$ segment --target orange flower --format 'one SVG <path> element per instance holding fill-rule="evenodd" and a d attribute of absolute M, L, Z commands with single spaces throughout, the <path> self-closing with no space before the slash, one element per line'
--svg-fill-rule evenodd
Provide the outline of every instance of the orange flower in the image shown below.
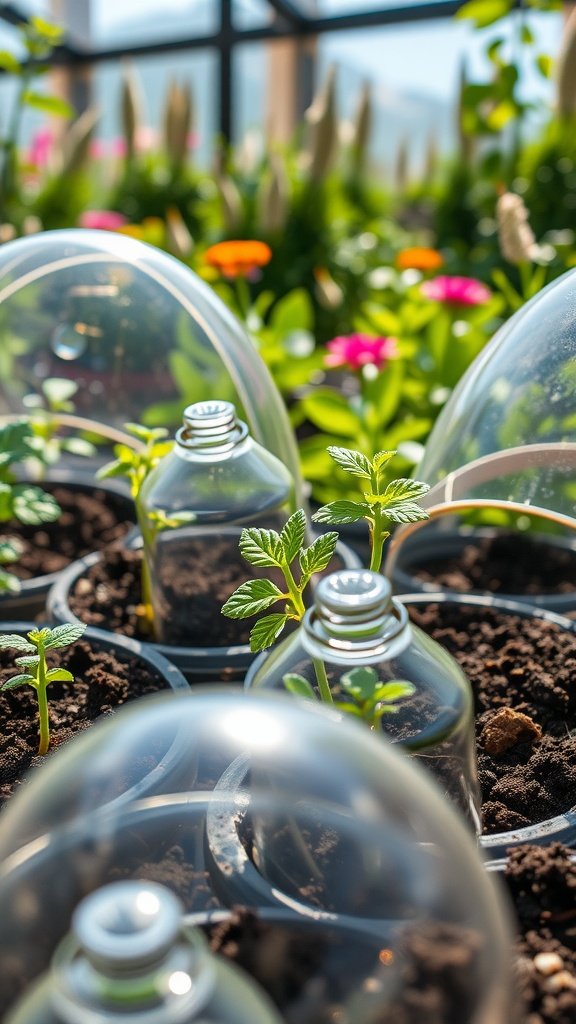
<path fill-rule="evenodd" d="M 224 276 L 230 278 L 247 277 L 256 269 L 267 265 L 272 257 L 272 252 L 269 246 L 261 241 L 251 240 L 246 241 L 238 240 L 220 242 L 212 246 L 204 253 L 204 260 L 210 266 L 215 268 Z"/>
<path fill-rule="evenodd" d="M 422 271 L 437 271 L 443 266 L 444 262 L 442 255 L 435 249 L 427 247 L 410 247 L 399 252 L 396 258 L 396 265 L 401 270 L 414 269 Z"/>

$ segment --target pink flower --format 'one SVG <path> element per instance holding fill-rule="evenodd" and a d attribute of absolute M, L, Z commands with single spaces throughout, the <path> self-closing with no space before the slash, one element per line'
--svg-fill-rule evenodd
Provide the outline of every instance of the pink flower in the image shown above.
<path fill-rule="evenodd" d="M 480 305 L 488 301 L 491 295 L 490 290 L 481 282 L 475 279 L 461 276 L 439 276 L 434 279 L 423 283 L 421 287 L 422 293 L 429 299 L 450 305 L 459 306 L 473 306 Z"/>
<path fill-rule="evenodd" d="M 329 352 L 325 357 L 324 362 L 326 366 L 333 367 L 346 365 L 353 370 L 360 370 L 363 366 L 371 364 L 380 369 L 397 354 L 397 344 L 396 339 L 388 337 L 375 337 L 363 334 L 353 334 L 348 336 L 337 337 L 327 343 L 327 348 Z"/>
<path fill-rule="evenodd" d="M 124 139 L 120 137 L 116 137 L 108 140 L 98 138 L 93 140 L 90 144 L 90 154 L 93 159 L 122 158 L 126 155 L 126 143 Z"/>
<path fill-rule="evenodd" d="M 84 228 L 100 230 L 117 231 L 127 223 L 127 218 L 122 214 L 115 211 L 107 210 L 88 210 L 81 214 L 79 220 L 79 225 Z"/>
<path fill-rule="evenodd" d="M 27 156 L 27 162 L 38 168 L 45 167 L 48 163 L 54 140 L 54 134 L 49 128 L 43 127 L 34 133 Z"/>

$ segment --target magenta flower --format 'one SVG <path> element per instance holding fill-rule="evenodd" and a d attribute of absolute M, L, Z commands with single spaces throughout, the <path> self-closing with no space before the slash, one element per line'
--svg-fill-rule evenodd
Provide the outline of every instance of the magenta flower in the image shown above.
<path fill-rule="evenodd" d="M 126 154 L 127 147 L 124 139 L 120 137 L 117 137 L 107 140 L 99 138 L 92 140 L 90 144 L 90 156 L 94 159 L 123 158 Z"/>
<path fill-rule="evenodd" d="M 360 370 L 363 366 L 371 364 L 380 369 L 397 354 L 397 344 L 396 339 L 389 337 L 376 337 L 364 334 L 353 334 L 351 335 L 337 337 L 327 343 L 328 354 L 324 358 L 325 365 L 330 367 L 347 366 L 353 370 Z"/>
<path fill-rule="evenodd" d="M 116 231 L 127 224 L 127 218 L 122 214 L 115 211 L 107 210 L 88 210 L 81 214 L 79 220 L 79 225 L 84 228 L 100 230 Z"/>
<path fill-rule="evenodd" d="M 461 276 L 438 276 L 432 280 L 424 282 L 421 286 L 422 293 L 428 298 L 448 305 L 461 306 L 474 306 L 483 304 L 489 300 L 491 293 L 487 286 L 475 279 Z"/>

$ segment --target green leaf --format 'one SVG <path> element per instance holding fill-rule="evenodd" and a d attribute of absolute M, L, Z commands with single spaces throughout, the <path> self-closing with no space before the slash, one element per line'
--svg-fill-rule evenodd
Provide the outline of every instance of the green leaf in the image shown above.
<path fill-rule="evenodd" d="M 382 496 L 374 496 L 382 498 L 382 504 L 392 506 L 398 503 L 406 501 L 414 501 L 428 492 L 430 488 L 428 484 L 423 482 L 407 478 L 402 478 L 391 481 L 387 486 Z"/>
<path fill-rule="evenodd" d="M 345 471 L 353 475 L 371 480 L 371 464 L 367 457 L 358 451 L 346 448 L 333 446 L 329 446 L 327 450 L 332 459 Z"/>
<path fill-rule="evenodd" d="M 124 424 L 124 430 L 132 436 L 141 441 L 145 444 L 150 445 L 157 441 L 163 440 L 169 437 L 169 432 L 167 428 L 161 427 L 151 428 L 144 425 L 129 422 Z"/>
<path fill-rule="evenodd" d="M 306 529 L 306 515 L 303 509 L 298 509 L 288 520 L 281 532 L 280 539 L 283 549 L 285 561 L 289 564 L 296 558 L 304 542 Z"/>
<path fill-rule="evenodd" d="M 39 663 L 40 659 L 38 655 L 26 655 L 15 659 L 15 664 L 21 667 L 28 667 L 26 668 L 36 667 Z"/>
<path fill-rule="evenodd" d="M 4 540 L 0 540 L 0 564 L 8 564 L 14 562 L 19 557 L 23 550 L 23 546 L 17 538 L 9 538 Z"/>
<path fill-rule="evenodd" d="M 429 514 L 418 505 L 414 503 L 406 501 L 392 508 L 382 510 L 384 516 L 392 522 L 398 524 L 412 523 L 425 520 L 429 518 Z"/>
<path fill-rule="evenodd" d="M 416 692 L 416 688 L 410 681 L 395 680 L 384 684 L 375 690 L 373 696 L 377 702 L 393 702 L 402 698 L 411 696 Z"/>
<path fill-rule="evenodd" d="M 545 54 L 540 54 L 536 59 L 536 65 L 539 71 L 544 78 L 549 79 L 552 77 L 554 62 L 552 56 Z"/>
<path fill-rule="evenodd" d="M 16 594 L 20 592 L 21 588 L 20 580 L 12 574 L 0 569 L 0 594 L 5 593 Z"/>
<path fill-rule="evenodd" d="M 26 653 L 35 653 L 37 648 L 24 637 L 18 634 L 5 634 L 0 636 L 0 649 L 14 649 L 22 651 Z"/>
<path fill-rule="evenodd" d="M 94 456 L 97 452 L 97 447 L 84 438 L 76 437 L 65 439 L 60 442 L 62 450 L 74 455 L 88 458 Z"/>
<path fill-rule="evenodd" d="M 46 678 L 48 682 L 62 681 L 69 682 L 74 682 L 74 675 L 68 670 L 61 668 L 52 668 L 47 671 Z"/>
<path fill-rule="evenodd" d="M 346 524 L 356 522 L 372 514 L 369 505 L 365 502 L 342 499 L 340 499 L 323 506 L 314 513 L 311 519 L 315 522 L 331 524 Z"/>
<path fill-rule="evenodd" d="M 303 287 L 291 291 L 276 303 L 270 317 L 270 326 L 275 333 L 281 336 L 297 330 L 313 330 L 314 313 L 311 300 L 307 291 Z"/>
<path fill-rule="evenodd" d="M 295 673 L 287 673 L 281 678 L 286 689 L 291 693 L 297 696 L 316 701 L 318 699 L 314 690 L 310 682 L 300 675 Z"/>
<path fill-rule="evenodd" d="M 19 674 L 6 681 L 0 688 L 2 690 L 10 690 L 35 682 L 34 676 L 27 674 Z"/>
<path fill-rule="evenodd" d="M 280 567 L 284 557 L 284 550 L 280 536 L 276 531 L 256 528 L 247 528 L 242 531 L 239 546 L 240 554 L 251 564 L 257 566 L 271 566 Z"/>
<path fill-rule="evenodd" d="M 44 643 L 46 649 L 64 648 L 80 639 L 85 631 L 87 625 L 80 623 L 65 623 L 49 631 L 49 634 Z"/>
<path fill-rule="evenodd" d="M 265 579 L 255 579 L 246 581 L 230 596 L 221 609 L 222 614 L 230 618 L 237 619 L 247 618 L 256 615 L 265 610 L 278 600 L 285 596 L 274 583 Z"/>
<path fill-rule="evenodd" d="M 288 615 L 280 613 L 274 613 L 261 619 L 255 624 L 250 633 L 250 648 L 252 652 L 256 653 L 265 649 L 271 645 L 277 638 L 282 631 L 286 623 Z"/>
<path fill-rule="evenodd" d="M 474 21 L 476 28 L 485 28 L 509 14 L 512 6 L 513 0 L 468 0 L 470 1 L 457 11 L 455 17 L 459 19 L 468 19 Z"/>
<path fill-rule="evenodd" d="M 379 680 L 378 676 L 374 668 L 370 667 L 357 667 L 341 676 L 340 683 L 345 691 L 360 701 L 363 702 L 374 696 Z"/>
<path fill-rule="evenodd" d="M 307 418 L 319 429 L 340 437 L 353 438 L 357 436 L 361 424 L 358 415 L 351 408 L 346 398 L 334 389 L 317 387 L 312 392 L 304 396 L 301 401 L 301 406 Z"/>
<path fill-rule="evenodd" d="M 98 469 L 96 476 L 97 479 L 104 479 L 123 476 L 129 478 L 131 473 L 133 470 L 133 464 L 124 461 L 114 460 L 114 461 L 106 464 Z"/>
<path fill-rule="evenodd" d="M 372 464 L 375 471 L 378 472 L 388 464 L 397 454 L 397 450 L 393 450 L 389 451 L 381 451 L 377 452 L 372 461 Z"/>
<path fill-rule="evenodd" d="M 4 69 L 7 73 L 18 75 L 21 73 L 21 68 L 20 64 L 14 55 L 8 51 L 2 50 L 0 53 L 0 67 Z"/>
<path fill-rule="evenodd" d="M 52 495 L 45 492 L 40 488 L 26 484 L 18 484 L 13 489 L 13 505 L 15 517 L 25 525 L 37 525 L 41 523 L 55 521 L 61 514 L 60 507 Z"/>
<path fill-rule="evenodd" d="M 302 551 L 299 560 L 303 578 L 309 578 L 313 573 L 321 571 L 326 568 L 332 559 L 339 535 L 335 532 L 329 532 L 319 536 L 310 546 Z"/>
<path fill-rule="evenodd" d="M 68 401 L 78 390 L 78 386 L 76 382 L 67 378 L 52 377 L 46 379 L 42 385 L 42 391 L 50 404 L 55 405 Z"/>
<path fill-rule="evenodd" d="M 70 118 L 74 117 L 74 110 L 69 103 L 58 97 L 26 90 L 22 97 L 22 102 L 27 105 L 48 114 L 65 118 Z"/>

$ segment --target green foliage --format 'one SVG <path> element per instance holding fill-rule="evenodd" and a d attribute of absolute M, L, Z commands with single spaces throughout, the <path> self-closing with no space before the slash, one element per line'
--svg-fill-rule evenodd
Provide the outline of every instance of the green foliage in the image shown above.
<path fill-rule="evenodd" d="M 46 651 L 66 648 L 80 639 L 87 627 L 82 624 L 66 623 L 51 629 L 47 627 L 30 631 L 24 637 L 18 634 L 5 634 L 0 636 L 0 650 L 13 649 L 20 653 L 15 659 L 15 666 L 28 670 L 14 675 L 0 687 L 1 691 L 8 691 L 28 685 L 36 692 L 38 704 L 39 726 L 39 747 L 38 752 L 41 756 L 48 751 L 50 740 L 50 733 L 47 691 L 49 685 L 54 682 L 74 682 L 74 676 L 68 670 L 57 667 L 47 668 Z"/>
<path fill-rule="evenodd" d="M 96 448 L 91 442 L 80 436 L 66 437 L 58 434 L 61 425 L 60 414 L 72 414 L 75 410 L 73 399 L 78 389 L 76 382 L 66 378 L 54 378 L 43 380 L 39 395 L 27 395 L 26 403 L 31 412 L 29 423 L 34 439 L 34 448 L 41 465 L 45 467 L 56 464 L 65 453 L 83 457 L 90 457 L 96 454 Z"/>
<path fill-rule="evenodd" d="M 337 500 L 322 507 L 313 515 L 313 521 L 330 525 L 344 524 L 366 519 L 369 525 L 372 552 L 370 570 L 380 571 L 383 543 L 391 533 L 383 527 L 386 520 L 395 525 L 416 522 L 428 518 L 428 514 L 418 503 L 418 499 L 428 492 L 430 485 L 414 480 L 402 478 L 385 483 L 385 469 L 396 453 L 392 451 L 379 451 L 370 461 L 361 453 L 347 448 L 329 447 L 328 452 L 332 459 L 347 473 L 362 480 L 363 500 Z"/>
<path fill-rule="evenodd" d="M 282 591 L 273 581 L 266 579 L 253 579 L 244 583 L 231 595 L 222 608 L 222 613 L 231 619 L 243 619 L 258 615 L 280 601 L 284 603 L 283 611 L 270 614 L 259 620 L 252 628 L 250 635 L 250 648 L 255 652 L 263 650 L 275 641 L 289 620 L 300 621 L 305 611 L 303 594 L 313 574 L 325 570 L 333 556 L 339 534 L 332 532 L 320 536 L 309 546 L 305 545 L 306 531 L 306 514 L 300 508 L 288 520 L 281 532 L 255 528 L 247 528 L 242 531 L 240 542 L 240 552 L 247 561 L 254 566 L 275 568 L 282 574 L 286 588 Z"/>
<path fill-rule="evenodd" d="M 102 467 L 97 474 L 97 479 L 124 477 L 129 481 L 132 498 L 137 499 L 144 482 L 152 470 L 164 456 L 168 454 L 173 448 L 173 440 L 167 440 L 168 430 L 162 427 L 151 428 L 140 424 L 126 423 L 123 429 L 138 442 L 137 446 L 131 447 L 125 444 L 119 444 L 114 447 L 115 460 Z"/>
<path fill-rule="evenodd" d="M 381 682 L 374 668 L 370 666 L 355 668 L 343 674 L 338 681 L 337 686 L 343 693 L 346 699 L 336 701 L 334 705 L 337 709 L 361 719 L 367 723 L 372 730 L 376 728 L 384 715 L 399 712 L 397 702 L 413 695 L 417 689 L 408 681 L 395 680 Z M 283 678 L 284 687 L 293 695 L 311 700 L 317 700 L 318 696 L 314 688 L 306 678 L 296 673 L 287 673 Z"/>

